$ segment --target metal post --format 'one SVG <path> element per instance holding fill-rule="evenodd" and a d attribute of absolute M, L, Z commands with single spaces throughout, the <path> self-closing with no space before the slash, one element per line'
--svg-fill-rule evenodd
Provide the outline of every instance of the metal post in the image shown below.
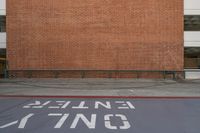
<path fill-rule="evenodd" d="M 173 75 L 173 80 L 176 80 L 176 75 L 175 77 L 176 73 L 174 70 Z"/>
<path fill-rule="evenodd" d="M 139 75 L 139 71 L 135 72 L 137 73 L 137 78 L 138 80 L 140 76 Z"/>
<path fill-rule="evenodd" d="M 85 71 L 83 69 L 81 72 L 81 78 L 85 78 Z"/>
<path fill-rule="evenodd" d="M 58 78 L 59 76 L 59 71 L 55 70 L 54 73 L 54 78 Z"/>
<path fill-rule="evenodd" d="M 28 78 L 32 78 L 32 70 L 28 70 Z"/>
<path fill-rule="evenodd" d="M 4 71 L 4 78 L 8 78 L 8 72 L 5 68 Z"/>
<path fill-rule="evenodd" d="M 163 73 L 164 79 L 166 79 L 166 72 L 164 70 Z"/>

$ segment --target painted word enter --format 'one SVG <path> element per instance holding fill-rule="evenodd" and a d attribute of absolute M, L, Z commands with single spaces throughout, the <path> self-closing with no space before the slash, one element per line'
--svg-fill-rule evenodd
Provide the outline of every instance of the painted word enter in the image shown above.
<path fill-rule="evenodd" d="M 104 124 L 105 128 L 112 130 L 122 129 L 121 130 L 129 129 L 131 126 L 126 116 L 122 114 L 114 114 L 116 115 L 111 114 L 107 114 L 105 115 L 104 116 Z M 82 121 L 88 129 L 94 129 L 96 128 L 96 124 L 97 114 L 91 114 L 91 116 L 92 117 L 88 118 L 83 114 L 79 113 L 80 114 L 76 114 L 73 121 L 72 122 L 69 126 L 70 129 L 75 129 L 80 121 Z M 22 118 L 23 119 L 13 121 L 8 123 L 1 126 L 0 125 L 0 129 L 7 128 L 16 125 L 20 129 L 24 129 L 28 122 L 29 121 L 31 121 L 31 118 L 36 114 L 32 113 L 31 113 Z M 63 127 L 64 126 L 64 123 L 68 123 L 70 122 L 66 122 L 70 114 L 54 113 L 49 113 L 48 116 L 51 117 L 59 117 L 59 119 L 52 128 L 57 129 L 59 129 Z M 116 117 L 121 120 L 122 125 L 115 125 L 116 123 L 110 120 L 114 118 L 112 117 Z M 67 125 L 67 124 L 65 125 L 66 127 Z"/>
<path fill-rule="evenodd" d="M 74 109 L 92 109 L 90 108 L 97 109 L 102 109 L 100 108 L 109 109 L 114 109 L 112 108 L 119 109 L 135 109 L 135 106 L 129 101 L 112 101 L 114 102 L 107 101 L 103 102 L 99 101 L 94 101 L 90 102 L 82 101 L 77 102 L 73 101 L 39 101 L 37 100 L 31 103 L 26 104 L 28 105 L 23 106 L 23 108 L 28 108 L 39 109 L 43 108 L 56 109 L 63 109 L 67 108 Z"/>

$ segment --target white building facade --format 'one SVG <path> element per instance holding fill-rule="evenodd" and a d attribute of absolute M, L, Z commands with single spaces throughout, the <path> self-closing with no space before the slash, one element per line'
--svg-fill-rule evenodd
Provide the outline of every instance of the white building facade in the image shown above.
<path fill-rule="evenodd" d="M 198 0 L 184 0 L 184 8 L 185 22 L 184 20 L 185 26 L 184 38 L 185 56 L 185 78 L 188 79 L 200 79 L 200 1 Z M 194 26 L 191 26 L 192 25 Z"/>
<path fill-rule="evenodd" d="M 5 27 L 3 23 L 5 23 L 5 19 L 4 21 L 6 14 L 6 0 L 0 0 L 0 25 L 1 23 L 0 28 L 0 48 L 6 48 L 6 36 Z"/>

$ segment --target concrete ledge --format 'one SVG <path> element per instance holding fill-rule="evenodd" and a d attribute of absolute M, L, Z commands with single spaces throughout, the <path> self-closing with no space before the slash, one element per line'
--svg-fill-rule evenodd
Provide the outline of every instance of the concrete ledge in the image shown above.
<path fill-rule="evenodd" d="M 185 78 L 188 79 L 200 79 L 200 69 L 185 69 Z"/>

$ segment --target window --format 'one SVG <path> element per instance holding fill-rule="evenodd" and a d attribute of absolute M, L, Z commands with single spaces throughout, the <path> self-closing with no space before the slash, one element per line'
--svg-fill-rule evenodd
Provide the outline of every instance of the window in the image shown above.
<path fill-rule="evenodd" d="M 184 30 L 187 31 L 200 31 L 200 15 L 185 15 L 184 18 Z"/>
<path fill-rule="evenodd" d="M 0 32 L 6 32 L 6 16 L 0 16 Z"/>
<path fill-rule="evenodd" d="M 185 57 L 184 61 L 184 65 L 185 69 L 200 69 L 200 47 L 188 47 L 184 49 L 184 55 L 185 53 L 184 57 L 185 55 L 184 59 Z"/>

